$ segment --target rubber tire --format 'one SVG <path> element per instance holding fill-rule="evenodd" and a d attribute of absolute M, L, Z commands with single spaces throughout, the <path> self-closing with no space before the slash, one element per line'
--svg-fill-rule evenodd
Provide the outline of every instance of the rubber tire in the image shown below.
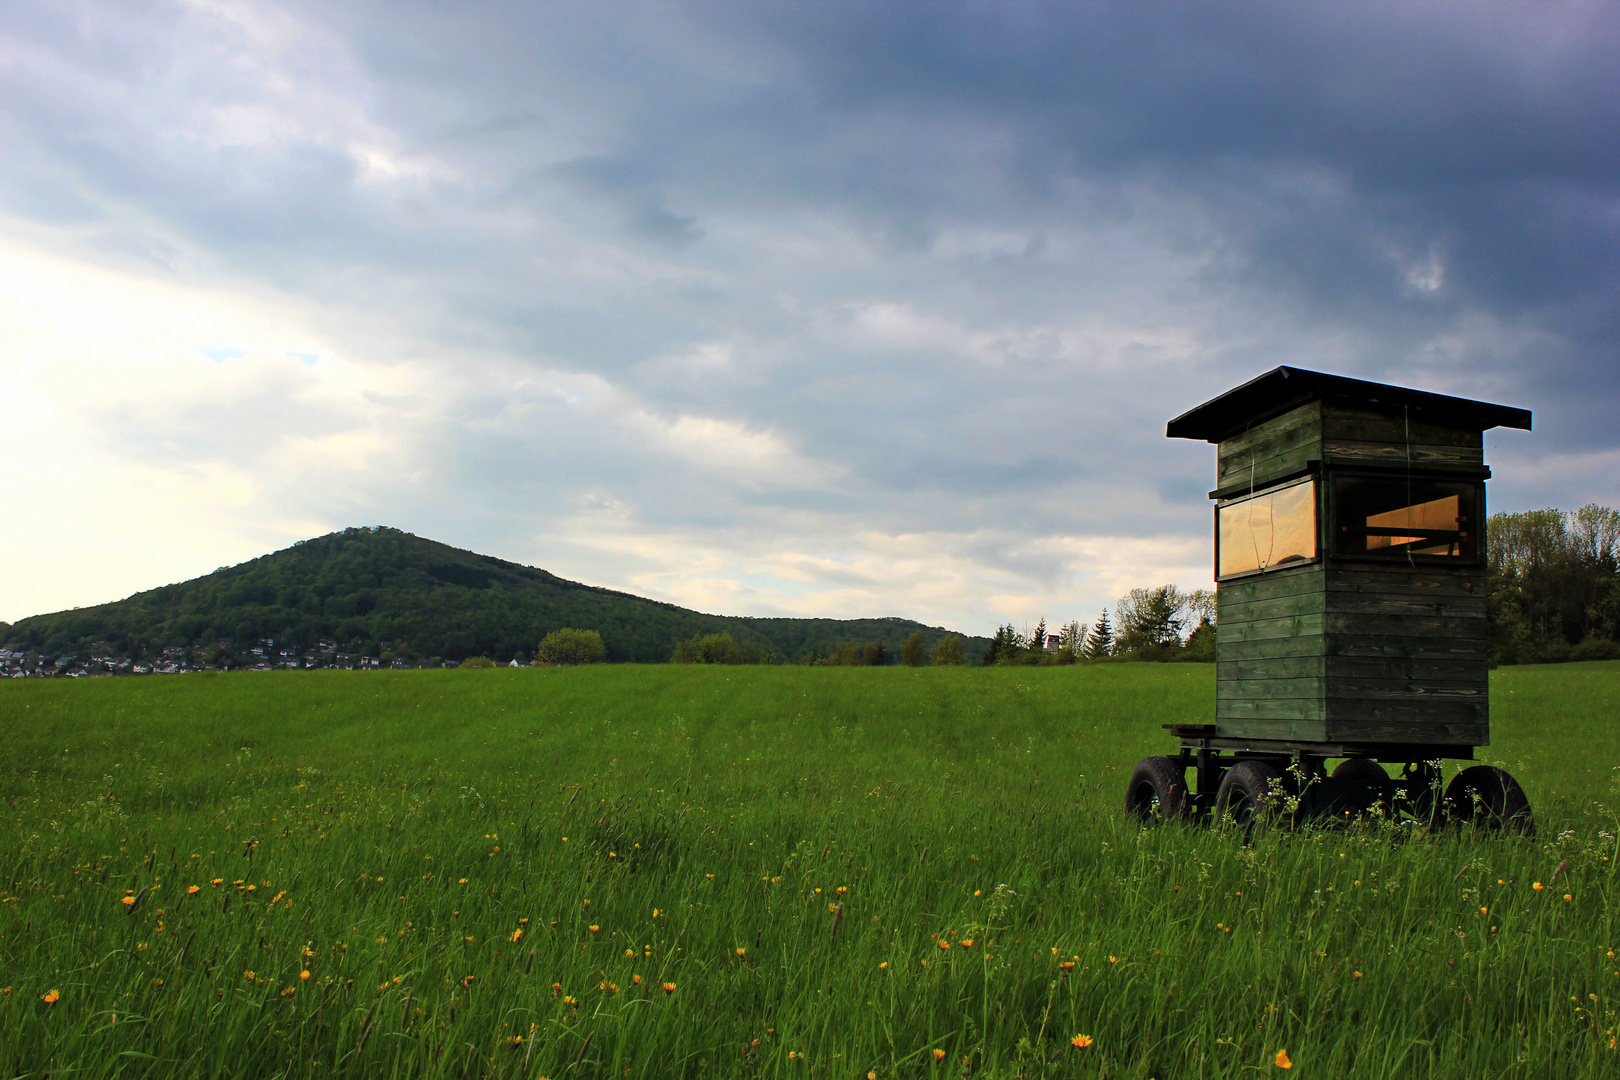
<path fill-rule="evenodd" d="M 1447 785 L 1443 798 L 1444 813 L 1449 822 L 1487 829 L 1513 832 L 1528 836 L 1534 836 L 1534 819 L 1528 799 L 1520 786 L 1508 772 L 1494 766 L 1476 765 L 1463 770 Z"/>
<path fill-rule="evenodd" d="M 1157 756 L 1144 759 L 1137 764 L 1128 782 L 1124 805 L 1127 814 L 1144 824 L 1180 819 L 1185 816 L 1189 807 L 1184 772 L 1177 759 L 1165 756 Z"/>
<path fill-rule="evenodd" d="M 1385 799 L 1390 780 L 1388 773 L 1377 763 L 1367 758 L 1349 758 L 1339 764 L 1330 776 L 1335 789 L 1336 803 L 1342 808 L 1349 808 L 1359 813 L 1369 808 L 1380 799 Z"/>
<path fill-rule="evenodd" d="M 1273 793 L 1274 787 L 1286 790 L 1282 775 L 1264 761 L 1251 759 L 1236 763 L 1225 772 L 1216 794 L 1215 818 L 1217 822 L 1224 822 L 1229 814 L 1237 825 L 1245 829 L 1280 820 L 1287 812 Z"/>

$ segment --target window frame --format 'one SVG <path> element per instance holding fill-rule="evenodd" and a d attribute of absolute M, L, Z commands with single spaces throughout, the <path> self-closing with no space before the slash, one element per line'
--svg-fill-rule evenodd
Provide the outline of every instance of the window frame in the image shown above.
<path fill-rule="evenodd" d="M 1383 470 L 1360 468 L 1325 470 L 1320 497 L 1322 504 L 1320 520 L 1324 526 L 1319 542 L 1322 552 L 1335 563 L 1371 563 L 1375 564 L 1474 567 L 1483 565 L 1486 558 L 1484 526 L 1487 517 L 1486 500 L 1486 477 L 1428 470 Z M 1472 554 L 1447 555 L 1419 553 L 1404 549 L 1391 549 L 1386 552 L 1366 551 L 1344 552 L 1339 549 L 1341 499 L 1337 495 L 1340 482 L 1345 480 L 1400 484 L 1408 482 L 1427 484 L 1445 484 L 1473 488 Z"/>
<path fill-rule="evenodd" d="M 1258 487 L 1253 491 L 1218 500 L 1213 510 L 1214 556 L 1214 579 L 1216 583 L 1239 580 L 1254 576 L 1279 573 L 1323 563 L 1325 554 L 1324 535 L 1324 492 L 1327 487 L 1322 474 L 1314 470 L 1308 473 Z M 1312 485 L 1314 497 L 1311 501 L 1315 531 L 1315 553 L 1312 558 L 1225 574 L 1221 574 L 1221 514 L 1223 510 L 1305 484 Z"/>

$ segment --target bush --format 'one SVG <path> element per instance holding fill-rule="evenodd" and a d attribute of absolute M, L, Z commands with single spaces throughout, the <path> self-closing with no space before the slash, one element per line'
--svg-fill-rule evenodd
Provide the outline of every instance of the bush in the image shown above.
<path fill-rule="evenodd" d="M 936 642 L 933 657 L 933 663 L 937 666 L 964 665 L 967 661 L 962 648 L 962 641 L 960 636 L 953 634 L 941 638 Z"/>
<path fill-rule="evenodd" d="M 476 669 L 493 668 L 497 667 L 496 662 L 490 658 L 482 656 L 468 657 L 459 663 L 459 668 L 466 669 Z"/>
<path fill-rule="evenodd" d="M 921 630 L 917 630 L 910 635 L 902 646 L 902 660 L 905 665 L 913 667 L 925 666 L 928 662 L 925 633 Z"/>
<path fill-rule="evenodd" d="M 756 645 L 736 642 L 729 633 L 702 635 L 680 642 L 671 658 L 671 663 L 740 664 L 768 664 L 772 662 L 772 654 Z"/>
<path fill-rule="evenodd" d="M 602 662 L 607 654 L 600 634 L 593 630 L 582 630 L 564 627 L 551 632 L 536 646 L 536 659 L 549 664 L 571 665 Z"/>

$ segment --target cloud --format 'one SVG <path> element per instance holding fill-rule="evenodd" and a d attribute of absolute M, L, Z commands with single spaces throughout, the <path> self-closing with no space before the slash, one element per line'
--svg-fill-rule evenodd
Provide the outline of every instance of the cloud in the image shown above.
<path fill-rule="evenodd" d="M 0 619 L 121 594 L 346 524 L 383 522 L 597 583 L 742 613 L 906 614 L 983 633 L 1003 619 L 1089 615 L 1133 584 L 1207 584 L 1210 447 L 1166 442 L 1163 421 L 1279 362 L 1533 407 L 1537 432 L 1491 434 L 1494 508 L 1612 499 L 1619 332 L 1617 25 L 1603 7 L 1575 2 L 1483 10 L 1396 4 L 1259 3 L 1225 8 L 953 3 L 706 5 L 167 2 L 136 5 L 80 0 L 0 9 L 0 271 L 15 288 L 0 304 L 6 420 L 28 435 L 10 505 L 29 525 L 6 540 Z"/>

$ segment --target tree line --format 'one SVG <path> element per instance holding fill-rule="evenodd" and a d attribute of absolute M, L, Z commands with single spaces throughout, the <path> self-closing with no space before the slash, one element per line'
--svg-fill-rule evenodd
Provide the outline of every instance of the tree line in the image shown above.
<path fill-rule="evenodd" d="M 1549 509 L 1492 515 L 1487 523 L 1489 647 L 1492 662 L 1501 664 L 1620 659 L 1620 511 L 1590 503 L 1571 512 Z"/>

